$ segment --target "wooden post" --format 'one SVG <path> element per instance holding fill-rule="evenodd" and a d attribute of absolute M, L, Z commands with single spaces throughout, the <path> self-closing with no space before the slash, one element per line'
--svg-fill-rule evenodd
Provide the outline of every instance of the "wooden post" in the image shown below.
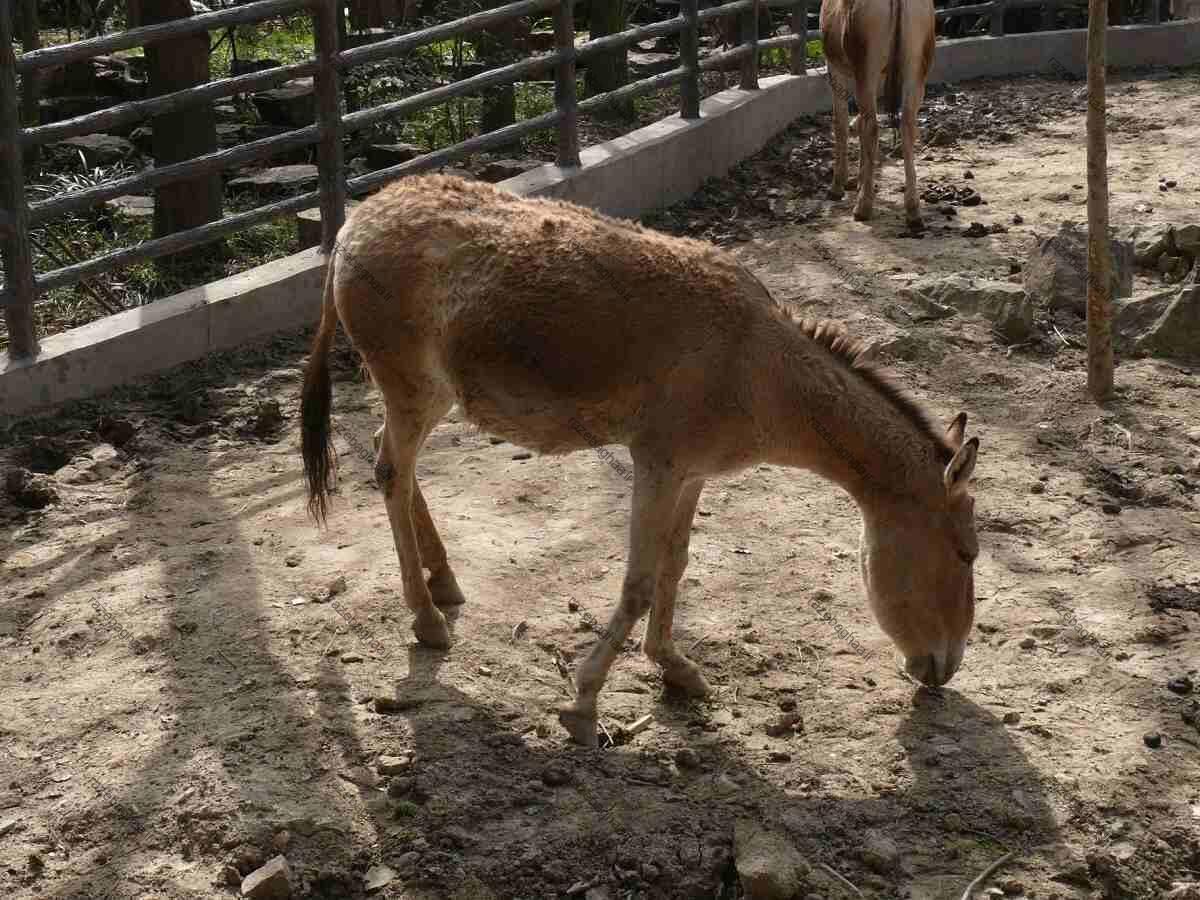
<path fill-rule="evenodd" d="M 6 2 L 0 4 L 0 155 L 2 191 L 0 209 L 7 213 L 10 229 L 2 235 L 6 294 L 4 298 L 4 314 L 9 336 L 9 358 L 14 360 L 36 356 L 38 349 L 33 316 L 33 304 L 36 294 L 20 138 L 21 132 L 13 39 L 13 5 Z"/>
<path fill-rule="evenodd" d="M 758 90 L 758 52 L 757 48 L 758 38 L 759 0 L 754 0 L 751 9 L 739 15 L 740 44 L 750 44 L 750 51 L 741 64 L 741 75 L 739 87 L 743 90 Z"/>
<path fill-rule="evenodd" d="M 21 105 L 23 124 L 27 127 L 33 127 L 39 124 L 40 72 L 30 72 L 22 78 Z M 27 53 L 41 48 L 38 23 L 37 0 L 21 0 L 21 35 L 22 51 Z M 36 158 L 36 153 L 30 153 L 31 158 Z"/>
<path fill-rule="evenodd" d="M 223 195 L 221 175 L 215 173 L 159 187 L 155 190 L 154 235 L 160 237 L 221 219 Z M 205 103 L 153 118 L 153 155 L 157 167 L 179 162 L 218 151 L 216 121 L 212 103 Z M 203 33 L 151 44 L 145 48 L 151 95 L 159 95 L 205 84 L 211 79 L 209 59 L 209 35 Z M 141 4 L 139 25 L 152 25 L 189 17 L 194 14 L 189 0 L 160 0 Z"/>
<path fill-rule="evenodd" d="M 699 25 L 698 14 L 698 0 L 681 0 L 680 11 L 685 21 L 679 40 L 680 65 L 687 71 L 680 85 L 681 100 L 680 111 L 681 119 L 700 119 Z"/>
<path fill-rule="evenodd" d="M 1005 4 L 1004 0 L 993 0 L 993 5 L 990 20 L 990 35 L 994 37 L 999 37 L 1004 35 L 1004 20 Z"/>
<path fill-rule="evenodd" d="M 1107 12 L 1109 25 L 1118 26 L 1125 24 L 1124 7 L 1122 0 L 1108 0 L 1108 7 Z"/>
<path fill-rule="evenodd" d="M 1056 30 L 1058 17 L 1059 3 L 1055 0 L 1047 0 L 1044 6 L 1042 25 L 1042 30 Z"/>
<path fill-rule="evenodd" d="M 317 0 L 311 9 L 313 20 L 316 57 L 320 65 L 314 81 L 317 119 L 321 135 L 317 148 L 322 229 L 322 252 L 329 254 L 345 218 L 346 191 L 342 139 L 341 78 L 334 62 L 339 46 L 337 5 L 341 0 Z"/>
<path fill-rule="evenodd" d="M 790 59 L 790 70 L 792 74 L 803 75 L 807 73 L 808 8 L 807 0 L 801 0 L 792 7 L 790 26 L 792 33 L 800 38 L 800 45 L 792 51 Z"/>
<path fill-rule="evenodd" d="M 1160 0 L 1145 0 L 1147 17 L 1147 23 L 1156 25 L 1161 23 L 1161 11 Z"/>
<path fill-rule="evenodd" d="M 554 26 L 555 30 L 555 45 L 562 58 L 555 71 L 555 106 L 562 114 L 557 129 L 557 143 L 556 164 L 560 167 L 576 167 L 580 165 L 578 130 L 578 103 L 576 83 L 574 0 L 560 0 L 555 12 Z"/>
<path fill-rule="evenodd" d="M 1114 364 L 1111 327 L 1112 260 L 1109 234 L 1109 209 L 1106 132 L 1106 60 L 1107 0 L 1089 0 L 1087 52 L 1088 100 L 1087 121 L 1087 158 L 1088 274 L 1087 278 L 1088 388 L 1094 399 L 1101 402 L 1111 394 L 1114 381 Z"/>

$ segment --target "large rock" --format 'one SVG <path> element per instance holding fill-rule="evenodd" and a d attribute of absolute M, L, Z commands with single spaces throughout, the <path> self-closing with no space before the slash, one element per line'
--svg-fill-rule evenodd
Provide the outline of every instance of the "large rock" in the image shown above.
<path fill-rule="evenodd" d="M 1009 343 L 1018 343 L 1028 339 L 1033 333 L 1033 307 L 1025 291 L 1021 286 L 1007 282 L 952 276 L 928 276 L 918 280 L 902 290 L 902 296 L 920 305 L 929 316 L 940 318 L 958 313 L 981 316 L 992 323 L 998 333 Z"/>
<path fill-rule="evenodd" d="M 52 145 L 72 155 L 77 151 L 82 153 L 86 164 L 91 167 L 112 165 L 125 159 L 135 152 L 134 144 L 124 138 L 107 134 L 90 134 L 65 139 Z"/>
<path fill-rule="evenodd" d="M 371 170 L 377 170 L 401 164 L 421 155 L 426 151 L 414 144 L 400 143 L 398 144 L 373 144 L 368 146 L 366 152 L 366 160 Z"/>
<path fill-rule="evenodd" d="M 1134 260 L 1137 265 L 1146 268 L 1156 268 L 1159 258 L 1165 253 L 1176 254 L 1175 237 L 1175 230 L 1172 225 L 1163 223 L 1150 223 L 1123 228 L 1118 231 L 1119 239 L 1131 241 L 1134 247 Z"/>
<path fill-rule="evenodd" d="M 246 876 L 241 883 L 241 893 L 252 900 L 287 900 L 291 897 L 290 870 L 286 859 L 283 855 L 278 855 Z"/>
<path fill-rule="evenodd" d="M 252 190 L 261 196 L 292 194 L 315 186 L 319 177 L 318 166 L 309 164 L 298 164 L 265 168 L 233 179 L 228 183 L 232 189 Z"/>
<path fill-rule="evenodd" d="M 789 900 L 800 895 L 805 888 L 810 868 L 791 842 L 781 835 L 766 829 L 757 822 L 742 819 L 735 823 L 734 848 L 736 866 L 744 895 L 749 900 Z"/>
<path fill-rule="evenodd" d="M 1173 357 L 1200 358 L 1200 265 L 1193 270 L 1190 278 L 1154 324 L 1136 342 L 1136 349 L 1151 354 Z"/>
<path fill-rule="evenodd" d="M 270 125 L 292 128 L 303 127 L 314 123 L 316 114 L 314 83 L 312 77 L 290 81 L 277 88 L 253 94 L 251 98 L 263 122 Z"/>
<path fill-rule="evenodd" d="M 1176 227 L 1174 231 L 1175 244 L 1181 254 L 1189 256 L 1194 260 L 1200 259 L 1200 224 L 1189 224 Z"/>
<path fill-rule="evenodd" d="M 152 218 L 154 214 L 154 200 L 153 196 L 129 195 L 123 195 L 105 202 L 105 207 L 112 213 L 132 219 L 143 219 Z"/>
<path fill-rule="evenodd" d="M 480 172 L 481 179 L 487 182 L 495 183 L 521 175 L 526 172 L 544 165 L 541 161 L 532 160 L 499 159 L 487 163 Z"/>
<path fill-rule="evenodd" d="M 105 96 L 62 96 L 42 98 L 38 103 L 40 124 L 48 124 L 98 111 L 115 105 L 120 102 L 117 98 Z"/>
<path fill-rule="evenodd" d="M 1034 303 L 1054 309 L 1068 309 L 1080 315 L 1086 315 L 1086 301 L 1088 268 L 1087 257 L 1087 232 L 1076 228 L 1073 223 L 1064 223 L 1056 235 L 1039 240 L 1023 270 L 1025 289 Z M 1113 263 L 1112 294 L 1114 298 L 1131 296 L 1135 245 L 1130 240 L 1110 239 Z"/>
<path fill-rule="evenodd" d="M 1133 297 L 1114 301 L 1112 329 L 1116 347 L 1130 348 L 1156 323 L 1180 291 L 1177 287 L 1137 294 Z"/>

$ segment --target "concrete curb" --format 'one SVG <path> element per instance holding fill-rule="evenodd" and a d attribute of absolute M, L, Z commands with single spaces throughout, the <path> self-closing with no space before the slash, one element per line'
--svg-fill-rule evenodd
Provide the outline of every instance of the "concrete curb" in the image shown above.
<path fill-rule="evenodd" d="M 40 356 L 31 362 L 0 361 L 0 423 L 103 392 L 134 380 L 270 334 L 313 324 L 318 315 L 326 259 L 313 248 L 208 285 L 44 339 Z M 686 121 L 676 115 L 582 152 L 582 167 L 566 171 L 549 164 L 500 183 L 500 187 L 522 195 L 554 197 L 585 205 L 612 215 L 631 218 L 685 199 L 708 178 L 722 175 L 738 161 L 754 154 L 798 116 L 829 110 L 831 102 L 823 71 L 813 70 L 805 75 L 764 78 L 758 91 L 727 90 L 703 101 L 700 120 Z M 1087 32 L 1077 30 L 955 40 L 938 44 L 931 83 L 1059 71 L 1084 71 Z M 1109 29 L 1108 52 L 1111 66 L 1185 65 L 1200 61 L 1200 20 Z"/>

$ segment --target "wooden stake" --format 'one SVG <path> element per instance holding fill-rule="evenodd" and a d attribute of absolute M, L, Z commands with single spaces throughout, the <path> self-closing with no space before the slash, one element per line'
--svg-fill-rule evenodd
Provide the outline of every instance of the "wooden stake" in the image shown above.
<path fill-rule="evenodd" d="M 1095 400 L 1102 401 L 1112 393 L 1114 380 L 1114 364 L 1111 328 L 1112 257 L 1109 236 L 1109 211 L 1106 132 L 1106 34 L 1108 14 L 1107 0 L 1089 0 L 1089 21 L 1087 47 L 1088 106 L 1087 117 L 1087 150 L 1088 274 L 1087 281 L 1088 389 Z"/>

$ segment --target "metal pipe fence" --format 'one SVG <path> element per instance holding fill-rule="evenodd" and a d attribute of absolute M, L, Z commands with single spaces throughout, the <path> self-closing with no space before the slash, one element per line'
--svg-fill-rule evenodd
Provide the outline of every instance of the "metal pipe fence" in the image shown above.
<path fill-rule="evenodd" d="M 232 8 L 37 50 L 36 32 L 21 56 L 14 53 L 13 3 L 0 0 L 0 238 L 5 278 L 0 297 L 9 334 L 11 359 L 35 356 L 39 352 L 32 308 L 38 295 L 138 262 L 188 250 L 253 226 L 317 205 L 322 213 L 322 249 L 328 253 L 343 222 L 347 197 L 373 191 L 396 179 L 436 167 L 546 129 L 556 130 L 556 163 L 562 167 L 579 166 L 578 115 L 678 84 L 682 118 L 698 119 L 701 72 L 736 65 L 742 90 L 758 88 L 760 51 L 781 48 L 790 51 L 790 72 L 804 74 L 809 33 L 808 0 L 735 0 L 700 10 L 696 0 L 682 0 L 677 17 L 575 44 L 574 0 L 522 0 L 356 48 L 342 49 L 336 0 L 256 0 Z M 27 88 L 39 71 L 127 49 L 246 24 L 304 11 L 312 17 L 315 53 L 311 60 L 215 81 L 149 99 L 127 102 L 58 122 L 27 127 L 22 123 L 18 76 Z M 27 198 L 23 154 L 45 144 L 133 123 L 313 75 L 317 123 L 30 204 Z M 35 273 L 30 230 L 120 196 L 210 174 L 309 145 L 317 145 L 319 189 L 41 274 Z M 466 94 L 516 82 L 551 69 L 554 73 L 554 111 L 349 180 L 344 171 L 343 136 Z M 548 12 L 554 16 L 554 50 L 414 95 L 349 114 L 342 113 L 342 75 L 352 67 L 401 57 L 429 44 L 498 26 L 523 16 Z M 582 100 L 576 96 L 576 63 L 648 39 L 679 34 L 679 64 L 673 69 Z M 936 12 L 939 17 L 990 16 L 992 34 L 1003 33 L 1003 10 L 1060 2 L 1056 0 L 994 0 Z M 704 24 L 729 16 L 737 18 L 739 46 L 701 60 L 697 49 Z M 789 9 L 790 34 L 758 40 L 758 16 L 763 7 Z M 1157 22 L 1158 0 L 1149 0 Z"/>

